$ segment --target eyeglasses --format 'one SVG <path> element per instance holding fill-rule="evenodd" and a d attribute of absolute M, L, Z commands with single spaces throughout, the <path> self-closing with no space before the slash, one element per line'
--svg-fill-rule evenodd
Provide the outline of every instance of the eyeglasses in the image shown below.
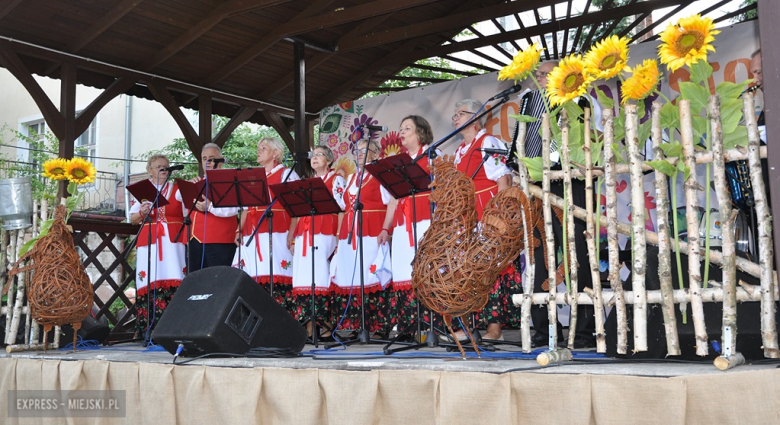
<path fill-rule="evenodd" d="M 535 78 L 539 79 L 544 78 L 545 78 L 548 76 L 549 72 L 546 72 L 538 71 L 534 73 Z"/>
<path fill-rule="evenodd" d="M 363 153 L 361 154 L 365 154 L 368 152 L 366 151 L 371 151 L 372 153 L 376 153 L 376 151 L 372 149 L 365 148 L 361 149 L 356 149 L 358 148 L 352 150 L 353 155 L 357 155 Z"/>
<path fill-rule="evenodd" d="M 162 166 L 164 165 L 158 165 L 160 166 L 155 166 L 151 167 L 151 169 L 158 170 L 163 170 L 169 167 L 168 165 Z"/>
<path fill-rule="evenodd" d="M 312 152 L 312 157 L 324 157 L 327 155 L 321 152 Z"/>
<path fill-rule="evenodd" d="M 457 111 L 452 117 L 452 119 L 453 121 L 460 117 L 464 115 L 474 115 L 474 112 L 466 111 Z"/>

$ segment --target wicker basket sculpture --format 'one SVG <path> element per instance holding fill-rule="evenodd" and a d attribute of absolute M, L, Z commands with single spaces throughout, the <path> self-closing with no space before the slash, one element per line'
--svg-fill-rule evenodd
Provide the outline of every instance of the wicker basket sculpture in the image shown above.
<path fill-rule="evenodd" d="M 9 274 L 9 277 L 21 272 L 35 270 L 28 291 L 28 299 L 32 318 L 44 328 L 44 350 L 47 350 L 47 333 L 53 326 L 72 325 L 74 330 L 74 351 L 76 348 L 77 334 L 82 322 L 89 312 L 93 303 L 93 290 L 88 276 L 75 249 L 72 236 L 65 223 L 66 207 L 60 204 L 56 209 L 54 222 L 47 235 L 38 240 L 32 249 L 19 259 Z M 19 266 L 28 259 L 32 259 L 32 264 L 23 267 Z M 3 291 L 4 295 L 8 289 L 7 285 Z"/>
<path fill-rule="evenodd" d="M 453 317 L 459 318 L 484 307 L 500 273 L 516 258 L 523 245 L 523 209 L 527 210 L 526 219 L 530 223 L 537 223 L 527 197 L 518 187 L 511 187 L 497 194 L 488 204 L 483 212 L 482 223 L 478 222 L 475 207 L 475 188 L 471 179 L 456 168 L 452 157 L 447 156 L 434 160 L 435 179 L 430 201 L 437 204 L 430 225 L 420 243 L 413 264 L 412 284 L 416 295 L 426 307 L 443 315 L 445 322 L 465 359 L 465 353 L 450 324 Z M 474 350 L 480 352 L 469 334 Z"/>

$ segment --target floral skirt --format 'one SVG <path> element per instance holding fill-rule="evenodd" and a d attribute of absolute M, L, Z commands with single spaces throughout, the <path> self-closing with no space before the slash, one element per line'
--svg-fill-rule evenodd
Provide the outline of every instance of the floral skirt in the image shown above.
<path fill-rule="evenodd" d="M 311 319 L 312 301 L 311 295 L 307 294 L 293 294 L 294 316 L 299 322 L 304 323 Z M 330 294 L 324 295 L 314 294 L 314 306 L 316 314 L 315 318 L 322 324 L 326 324 L 330 322 L 331 318 L 330 308 L 331 298 Z"/>
<path fill-rule="evenodd" d="M 388 290 L 378 290 L 378 291 L 366 294 L 365 316 L 367 330 L 371 333 L 387 334 L 397 322 L 392 306 L 393 293 Z M 333 292 L 330 308 L 333 325 L 339 325 L 337 329 L 354 330 L 361 328 L 361 301 L 360 292 L 358 288 L 351 294 L 342 294 L 338 292 Z"/>
<path fill-rule="evenodd" d="M 164 311 L 172 299 L 178 287 L 178 286 L 159 288 L 137 295 L 136 304 L 136 328 L 139 333 L 139 336 L 144 337 L 148 336 L 147 331 L 151 332 L 159 321 Z"/>
<path fill-rule="evenodd" d="M 278 281 L 274 277 L 273 296 L 274 300 L 287 310 L 294 318 L 296 315 L 297 307 L 295 302 L 295 298 L 293 294 L 293 288 L 290 282 L 285 283 Z M 261 277 L 256 277 L 255 279 L 262 288 L 271 294 L 271 286 L 270 281 Z"/>

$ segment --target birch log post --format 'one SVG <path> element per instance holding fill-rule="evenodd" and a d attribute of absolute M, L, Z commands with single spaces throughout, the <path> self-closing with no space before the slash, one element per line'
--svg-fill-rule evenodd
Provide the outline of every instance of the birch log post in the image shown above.
<path fill-rule="evenodd" d="M 549 174 L 551 167 L 550 150 L 551 142 L 550 119 L 549 113 L 544 113 L 542 119 L 542 146 L 543 172 L 542 187 L 544 194 L 542 198 L 544 223 L 546 236 L 547 267 L 548 273 L 549 300 L 548 304 L 549 336 L 549 347 L 552 349 L 556 347 L 557 341 L 557 306 L 555 302 L 555 297 L 557 292 L 556 261 L 556 254 L 553 229 L 553 214 L 550 201 L 550 181 Z"/>
<path fill-rule="evenodd" d="M 714 181 L 718 202 L 721 225 L 722 247 L 724 262 L 722 266 L 723 312 L 722 320 L 721 355 L 713 361 L 715 366 L 722 370 L 728 369 L 743 363 L 745 358 L 736 353 L 737 329 L 737 316 L 735 248 L 735 226 L 736 212 L 732 214 L 731 198 L 727 185 L 723 154 L 723 134 L 721 125 L 720 100 L 719 96 L 711 96 L 709 100 L 710 133 L 712 142 Z"/>
<path fill-rule="evenodd" d="M 9 340 L 9 344 L 15 342 L 18 334 L 19 324 L 21 319 L 25 298 L 25 288 L 29 281 L 28 277 L 31 273 L 28 271 L 17 274 L 17 278 L 16 293 L 14 297 L 14 302 L 10 321 L 7 320 L 6 324 L 10 324 L 10 326 L 6 328 L 7 339 Z M 25 242 L 25 236 L 26 232 L 22 230 L 17 231 L 16 248 L 17 258 L 19 250 Z M 12 298 L 9 294 L 9 304 Z"/>
<path fill-rule="evenodd" d="M 658 245 L 659 249 L 658 260 L 658 269 L 660 288 L 663 300 L 661 307 L 664 320 L 665 336 L 667 347 L 667 355 L 681 355 L 680 350 L 673 296 L 673 285 L 671 264 L 672 252 L 670 234 L 668 184 L 667 176 L 663 172 L 655 171 L 655 189 L 657 214 L 656 214 L 658 229 Z M 652 113 L 651 134 L 653 146 L 653 160 L 665 160 L 665 154 L 661 148 L 662 138 L 662 132 L 660 122 L 660 112 L 662 105 L 658 102 L 652 102 Z"/>
<path fill-rule="evenodd" d="M 522 214 L 524 226 L 525 268 L 523 278 L 523 302 L 521 306 L 521 337 L 522 351 L 527 353 L 532 351 L 530 330 L 532 305 L 531 300 L 534 290 L 535 269 L 534 262 L 534 251 L 532 244 L 534 238 L 530 212 L 523 209 Z M 515 144 L 517 157 L 519 180 L 521 189 L 530 199 L 529 188 L 529 177 L 527 168 L 523 160 L 525 156 L 525 141 L 527 126 L 526 122 L 518 122 L 518 134 Z"/>
<path fill-rule="evenodd" d="M 633 305 L 633 320 L 634 352 L 647 352 L 647 306 L 645 290 L 646 286 L 646 258 L 647 254 L 645 230 L 645 211 L 644 178 L 641 167 L 643 162 L 639 148 L 637 106 L 629 104 L 625 106 L 626 121 L 625 125 L 626 141 L 630 171 L 631 195 L 631 215 L 632 233 L 631 237 L 632 249 L 632 289 L 635 297 Z"/>
<path fill-rule="evenodd" d="M 741 257 L 735 259 L 737 268 L 752 276 L 760 278 L 760 269 L 759 265 Z M 711 250 L 710 253 L 710 261 L 714 264 L 723 265 L 723 257 L 720 251 Z M 646 235 L 647 243 L 654 245 L 658 245 L 658 233 L 646 230 Z M 617 233 L 631 236 L 631 227 L 623 223 L 617 222 Z M 529 185 L 529 190 L 532 195 L 540 200 L 543 196 L 543 190 L 537 186 L 533 185 Z M 553 206 L 560 208 L 564 207 L 563 199 L 554 195 L 550 195 L 550 201 Z M 575 205 L 574 210 L 575 217 L 585 220 L 587 216 L 586 210 Z M 688 248 L 688 244 L 683 241 L 679 241 L 680 252 L 686 252 Z M 600 217 L 599 219 L 602 226 L 608 226 L 608 217 Z M 608 153 L 605 149 L 605 158 Z M 607 201 L 609 207 L 609 199 Z M 674 251 L 674 244 L 672 248 Z"/>
<path fill-rule="evenodd" d="M 691 294 L 691 306 L 696 344 L 696 354 L 700 356 L 708 356 L 708 340 L 701 296 L 701 287 L 702 279 L 700 266 L 701 260 L 698 231 L 699 225 L 698 212 L 699 208 L 698 199 L 698 191 L 703 189 L 699 184 L 697 178 L 696 165 L 694 157 L 694 140 L 690 107 L 690 101 L 681 98 L 678 103 L 680 118 L 680 129 L 684 162 L 685 166 L 688 167 L 688 176 L 684 183 L 686 203 L 686 219 L 688 231 L 688 263 L 689 287 Z"/>
<path fill-rule="evenodd" d="M 617 338 L 617 354 L 627 354 L 627 314 L 623 288 L 619 273 L 620 266 L 619 261 L 617 202 L 615 163 L 614 153 L 612 147 L 614 142 L 613 115 L 612 110 L 608 108 L 603 111 L 604 127 L 605 180 L 606 200 L 606 225 L 608 237 L 609 269 L 609 277 L 610 285 L 615 294 L 616 300 Z"/>
<path fill-rule="evenodd" d="M 591 145 L 590 122 L 590 109 L 586 108 L 584 112 L 584 137 L 585 171 L 586 209 L 587 210 L 586 231 L 586 238 L 593 288 L 592 294 L 594 309 L 597 353 L 602 353 L 606 352 L 606 345 L 604 325 L 604 311 L 602 299 L 602 292 L 600 270 L 597 258 L 599 240 L 599 236 L 596 232 L 595 228 L 593 188 L 593 174 L 592 176 L 593 163 Z"/>
<path fill-rule="evenodd" d="M 761 296 L 760 287 L 748 284 L 743 282 L 736 291 L 736 298 L 738 302 L 751 302 L 760 301 Z M 721 302 L 723 299 L 723 288 L 719 287 L 710 287 L 702 290 L 701 297 L 704 302 Z M 672 290 L 672 303 L 684 303 L 689 302 L 691 298 L 691 294 L 687 288 L 683 289 Z M 664 302 L 663 295 L 660 290 L 646 290 L 648 304 L 659 304 Z M 535 293 L 532 297 L 532 303 L 537 305 L 546 304 L 549 298 L 548 293 Z M 602 301 L 605 306 L 612 306 L 616 304 L 616 297 L 614 292 L 605 292 L 602 297 Z M 578 294 L 578 303 L 588 305 L 592 304 L 592 297 L 583 291 Z M 568 303 L 568 294 L 560 293 L 556 293 L 556 303 L 561 304 Z M 627 305 L 633 301 L 633 291 L 624 291 Z M 514 295 L 512 300 L 517 304 L 522 300 L 514 298 L 523 295 Z M 776 297 L 775 301 L 779 301 Z"/>
<path fill-rule="evenodd" d="M 560 117 L 561 139 L 561 163 L 564 175 L 563 183 L 567 201 L 565 211 L 565 240 L 564 249 L 567 250 L 568 272 L 569 283 L 568 288 L 570 311 L 568 343 L 568 348 L 573 350 L 577 327 L 578 311 L 577 295 L 578 283 L 578 265 L 576 252 L 575 233 L 573 209 L 573 197 L 570 162 L 569 129 L 569 123 L 566 111 L 562 109 Z"/>
<path fill-rule="evenodd" d="M 6 249 L 8 261 L 7 267 L 9 267 L 17 261 L 18 257 L 18 250 L 20 246 L 18 244 L 18 234 L 22 231 L 18 230 L 6 231 L 9 242 Z M 10 324 L 13 317 L 13 307 L 15 298 L 16 286 L 14 282 L 19 279 L 15 276 L 8 276 L 8 287 L 5 310 L 6 312 L 6 324 Z M 11 340 L 10 328 L 7 326 L 5 337 L 5 344 L 11 344 L 16 342 L 15 340 Z"/>
<path fill-rule="evenodd" d="M 48 221 L 49 209 L 49 204 L 48 199 L 44 198 L 41 202 L 40 219 L 39 227 L 37 228 L 39 233 L 43 222 Z M 27 314 L 28 318 L 32 321 L 32 328 L 30 340 L 31 343 L 36 342 L 39 340 L 41 328 L 39 324 L 31 319 L 32 315 Z M 29 313 L 29 299 L 26 308 Z"/>
<path fill-rule="evenodd" d="M 780 358 L 780 351 L 778 347 L 778 337 L 776 328 L 775 313 L 773 270 L 774 251 L 772 237 L 772 218 L 762 175 L 761 164 L 759 153 L 760 141 L 754 109 L 753 96 L 744 96 L 744 114 L 748 130 L 748 159 L 751 183 L 753 190 L 758 226 L 758 244 L 761 290 L 761 326 L 764 354 L 768 358 Z"/>

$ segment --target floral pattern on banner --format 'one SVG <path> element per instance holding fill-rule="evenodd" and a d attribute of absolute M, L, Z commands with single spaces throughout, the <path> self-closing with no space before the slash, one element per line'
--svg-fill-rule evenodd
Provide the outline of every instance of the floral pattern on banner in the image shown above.
<path fill-rule="evenodd" d="M 387 132 L 380 142 L 382 151 L 382 157 L 387 157 L 395 155 L 402 153 L 408 153 L 407 149 L 403 146 L 401 142 L 401 138 L 399 132 L 395 131 Z"/>
<path fill-rule="evenodd" d="M 318 144 L 326 145 L 333 151 L 335 159 L 333 166 L 334 171 L 345 178 L 356 171 L 355 160 L 353 153 L 357 141 L 364 137 L 363 129 L 358 126 L 365 125 L 375 125 L 379 123 L 373 116 L 363 113 L 364 105 L 347 102 L 324 108 L 320 114 L 320 134 Z M 390 141 L 390 151 L 396 150 L 393 146 L 400 145 L 400 139 L 396 141 Z M 380 136 L 380 132 L 372 131 L 370 137 L 375 140 Z M 383 144 L 383 152 L 386 146 Z"/>

